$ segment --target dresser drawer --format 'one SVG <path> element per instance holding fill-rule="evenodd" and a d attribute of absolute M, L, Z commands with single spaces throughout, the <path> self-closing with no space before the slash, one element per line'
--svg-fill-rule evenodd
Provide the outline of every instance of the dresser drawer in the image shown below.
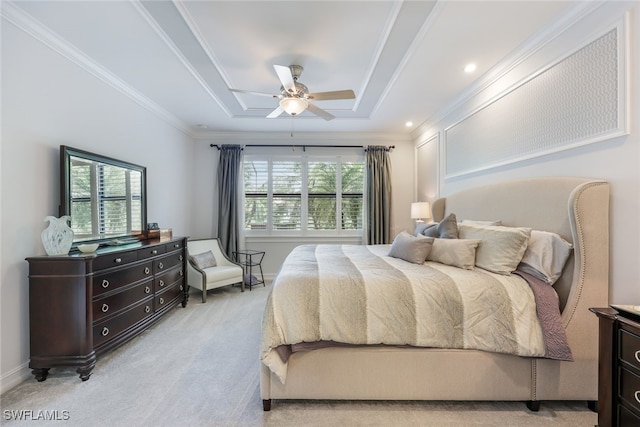
<path fill-rule="evenodd" d="M 640 425 L 640 417 L 632 412 L 628 409 L 621 405 L 618 405 L 618 427 L 634 427 Z"/>
<path fill-rule="evenodd" d="M 177 242 L 172 242 L 165 245 L 166 249 L 166 252 L 170 252 L 175 250 L 183 248 L 183 242 L 181 241 L 175 241 Z"/>
<path fill-rule="evenodd" d="M 153 300 L 151 297 L 143 301 L 139 304 L 124 312 L 114 317 L 104 321 L 94 323 L 93 330 L 93 340 L 94 348 L 99 346 L 116 337 L 127 329 L 148 317 L 152 316 L 154 312 L 153 307 Z"/>
<path fill-rule="evenodd" d="M 623 401 L 627 402 L 629 406 L 633 407 L 635 410 L 640 411 L 640 376 L 623 367 L 619 367 L 619 381 L 618 392 L 619 396 Z"/>
<path fill-rule="evenodd" d="M 183 290 L 184 288 L 183 281 L 179 281 L 181 282 L 176 283 L 157 295 L 154 300 L 155 307 L 155 311 L 161 311 L 165 307 L 169 305 L 178 298 L 183 296 Z"/>
<path fill-rule="evenodd" d="M 93 316 L 94 322 L 99 321 L 104 318 L 120 311 L 150 296 L 153 291 L 153 285 L 152 280 L 148 280 L 124 291 L 117 293 L 105 298 L 99 299 L 93 301 Z"/>
<path fill-rule="evenodd" d="M 182 266 L 179 266 L 157 276 L 154 281 L 155 285 L 155 292 L 159 292 L 171 285 L 175 282 L 179 280 L 184 277 L 184 272 Z"/>
<path fill-rule="evenodd" d="M 126 252 L 120 252 L 108 253 L 100 255 L 94 260 L 93 264 L 93 268 L 95 272 L 109 268 L 121 266 L 138 260 L 137 251 L 130 251 Z"/>
<path fill-rule="evenodd" d="M 640 337 L 624 329 L 620 329 L 619 334 L 619 356 L 622 361 L 631 365 L 640 371 Z"/>
<path fill-rule="evenodd" d="M 116 290 L 121 287 L 150 277 L 152 276 L 152 263 L 150 262 L 138 264 L 113 272 L 95 276 L 93 282 L 93 294 L 94 298 L 102 294 Z"/>
<path fill-rule="evenodd" d="M 138 258 L 140 259 L 144 259 L 152 257 L 163 254 L 167 252 L 166 247 L 166 245 L 157 245 L 150 247 L 146 247 L 138 251 Z"/>
<path fill-rule="evenodd" d="M 154 273 L 158 274 L 168 270 L 175 266 L 182 265 L 183 257 L 182 252 L 176 252 L 176 253 L 154 260 Z"/>

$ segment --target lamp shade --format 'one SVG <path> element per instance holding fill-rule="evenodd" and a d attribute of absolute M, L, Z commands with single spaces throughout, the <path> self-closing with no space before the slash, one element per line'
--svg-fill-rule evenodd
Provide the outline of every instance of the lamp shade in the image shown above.
<path fill-rule="evenodd" d="M 308 106 L 308 102 L 304 99 L 291 97 L 287 97 L 280 100 L 279 104 L 282 109 L 289 114 L 293 116 L 297 115 L 303 112 Z"/>
<path fill-rule="evenodd" d="M 411 204 L 411 218 L 419 220 L 430 219 L 431 217 L 430 208 L 430 204 L 427 202 L 416 202 Z"/>

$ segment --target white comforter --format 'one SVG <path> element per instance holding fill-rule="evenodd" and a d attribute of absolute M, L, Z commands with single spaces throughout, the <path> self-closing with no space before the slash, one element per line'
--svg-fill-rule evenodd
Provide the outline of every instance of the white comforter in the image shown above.
<path fill-rule="evenodd" d="M 298 247 L 289 255 L 275 280 L 264 312 L 261 359 L 284 383 L 286 379 L 286 364 L 274 350 L 280 346 L 305 342 L 334 341 L 339 343 L 405 345 L 428 347 L 475 349 L 524 356 L 543 357 L 545 350 L 541 327 L 537 317 L 534 296 L 527 282 L 520 277 L 494 274 L 481 269 L 467 270 L 431 262 L 419 265 L 387 256 L 390 245 L 304 245 Z"/>

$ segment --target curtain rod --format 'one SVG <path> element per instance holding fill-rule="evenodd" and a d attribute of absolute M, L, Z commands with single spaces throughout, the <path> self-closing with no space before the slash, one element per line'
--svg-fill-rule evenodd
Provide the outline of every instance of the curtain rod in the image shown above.
<path fill-rule="evenodd" d="M 280 147 L 284 148 L 291 147 L 302 147 L 303 151 L 306 151 L 306 148 L 364 148 L 366 151 L 367 147 L 366 146 L 358 145 L 310 145 L 306 144 L 300 145 L 290 145 L 268 144 L 248 144 L 243 146 L 243 147 Z M 214 147 L 220 150 L 221 148 L 218 144 L 210 144 L 210 147 Z M 386 147 L 386 151 L 390 151 L 394 149 L 396 145 Z"/>

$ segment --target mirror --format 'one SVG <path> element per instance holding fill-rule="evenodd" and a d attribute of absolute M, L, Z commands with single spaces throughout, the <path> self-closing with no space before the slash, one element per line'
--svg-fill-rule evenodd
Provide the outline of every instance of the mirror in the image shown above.
<path fill-rule="evenodd" d="M 61 162 L 61 191 L 60 216 L 68 214 L 71 218 L 71 227 L 74 232 L 74 244 L 81 242 L 111 242 L 118 243 L 121 239 L 126 242 L 127 238 L 143 239 L 146 233 L 146 168 L 141 166 L 62 145 L 60 150 Z"/>

